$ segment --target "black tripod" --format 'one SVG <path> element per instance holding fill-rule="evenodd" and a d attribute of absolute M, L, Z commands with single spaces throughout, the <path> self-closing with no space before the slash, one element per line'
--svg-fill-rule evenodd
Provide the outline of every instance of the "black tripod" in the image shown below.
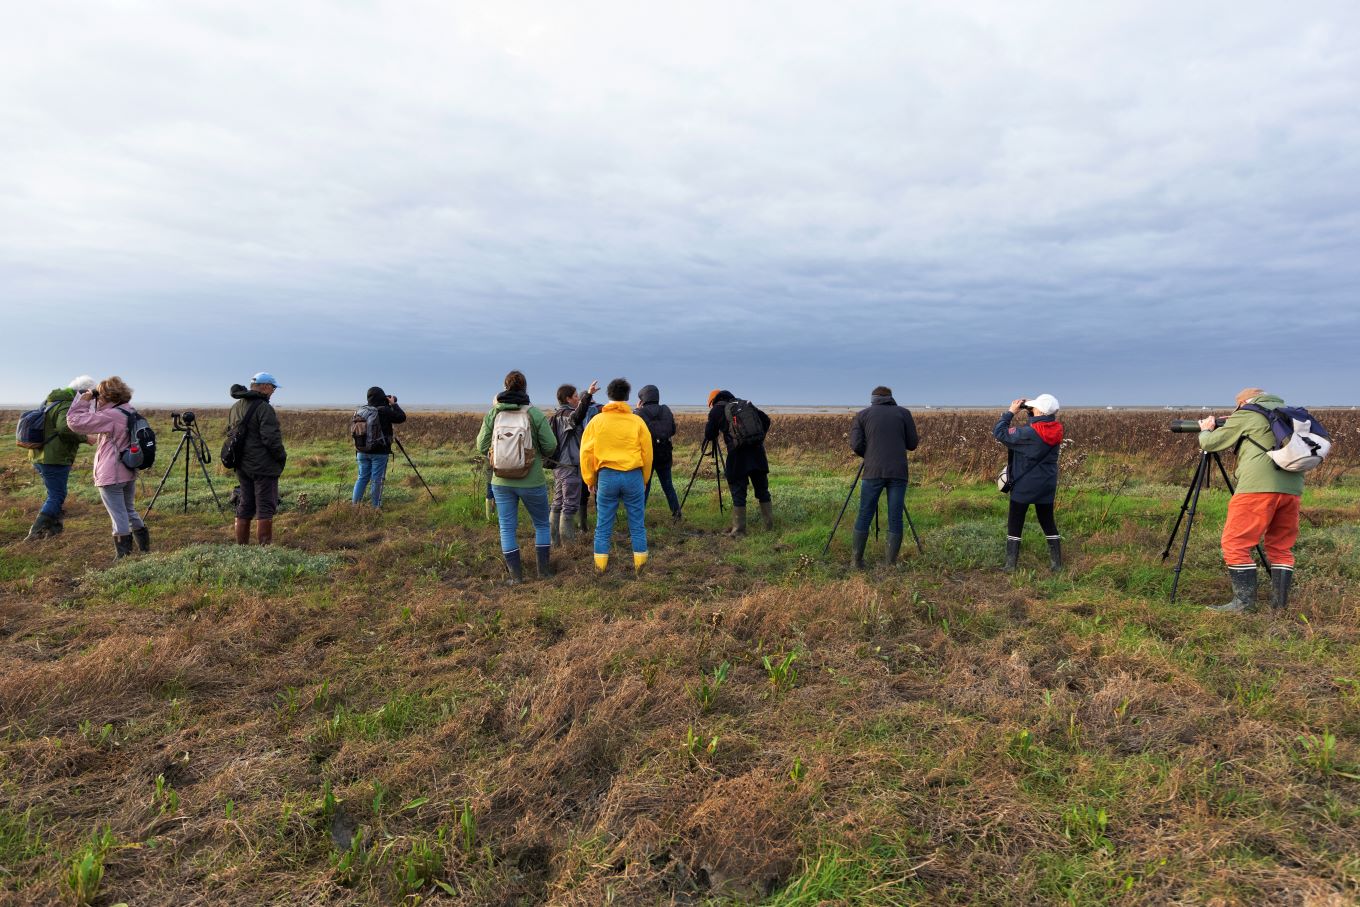
<path fill-rule="evenodd" d="M 197 425 L 195 415 L 191 412 L 172 414 L 173 424 L 172 431 L 182 433 L 181 440 L 146 509 L 145 513 L 149 516 L 179 457 L 184 453 L 184 467 L 182 512 L 188 513 L 189 481 L 192 459 L 197 461 L 219 511 L 224 511 L 222 503 L 218 497 L 206 467 L 211 461 L 211 456 L 208 448 Z"/>
<path fill-rule="evenodd" d="M 689 493 L 696 479 L 700 469 L 709 455 L 709 441 L 704 441 L 701 445 L 701 449 L 690 478 L 680 502 L 680 510 L 682 514 Z M 724 512 L 724 508 L 722 492 L 722 476 L 721 455 L 718 448 L 718 444 L 715 440 L 712 444 L 712 459 L 714 464 L 720 513 Z"/>
<path fill-rule="evenodd" d="M 1174 572 L 1170 601 L 1175 603 L 1179 581 L 1187 551 L 1191 531 L 1197 511 L 1201 490 L 1209 486 L 1211 475 L 1211 463 L 1217 466 L 1230 495 L 1236 492 L 1219 452 L 1200 451 L 1197 467 L 1161 557 L 1164 562 L 1169 555 L 1184 520 L 1185 527 Z M 1262 564 L 1270 568 L 1264 552 L 1258 543 L 1255 550 Z"/>
<path fill-rule="evenodd" d="M 437 499 L 421 474 L 399 438 L 394 434 L 392 439 L 394 443 L 403 455 L 405 459 L 433 501 L 437 503 Z"/>
<path fill-rule="evenodd" d="M 864 463 L 861 461 L 845 500 L 820 555 L 825 556 L 843 518 L 849 503 L 860 480 L 864 469 Z M 919 553 L 924 554 L 924 548 L 920 537 L 915 527 L 904 497 L 903 508 L 904 516 L 912 535 Z M 875 515 L 875 535 L 877 538 L 878 522 L 878 514 L 876 510 Z"/>

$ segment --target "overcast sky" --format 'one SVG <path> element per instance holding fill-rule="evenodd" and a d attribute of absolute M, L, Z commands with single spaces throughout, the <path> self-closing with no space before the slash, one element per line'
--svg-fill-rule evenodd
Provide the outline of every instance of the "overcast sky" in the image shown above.
<path fill-rule="evenodd" d="M 1258 383 L 1306 405 L 1360 403 L 1360 3 L 1344 2 L 724 2 L 43 2 L 8 5 L 0 35 L 0 402 L 31 402 L 79 372 L 123 375 L 143 402 L 227 403 L 227 386 L 265 368 L 280 378 L 279 404 L 356 402 L 373 382 L 415 404 L 488 401 L 511 366 L 527 372 L 534 401 L 547 404 L 557 383 L 619 376 L 660 385 L 664 401 L 690 404 L 718 385 L 765 403 L 861 403 L 882 382 L 904 403 L 993 403 L 1050 391 L 1066 404 L 1228 402 L 1241 386 Z"/>

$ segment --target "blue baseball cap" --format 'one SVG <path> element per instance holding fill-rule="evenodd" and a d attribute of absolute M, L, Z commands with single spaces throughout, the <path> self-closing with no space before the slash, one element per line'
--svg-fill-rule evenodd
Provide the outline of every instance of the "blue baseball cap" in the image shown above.
<path fill-rule="evenodd" d="M 251 384 L 267 384 L 277 388 L 280 386 L 276 378 L 271 373 L 265 372 L 259 372 L 251 378 Z"/>

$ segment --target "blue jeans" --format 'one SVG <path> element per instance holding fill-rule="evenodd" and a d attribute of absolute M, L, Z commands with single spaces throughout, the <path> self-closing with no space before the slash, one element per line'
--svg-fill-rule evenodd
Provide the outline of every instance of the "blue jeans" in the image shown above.
<path fill-rule="evenodd" d="M 905 498 L 908 483 L 907 479 L 897 478 L 878 479 L 864 478 L 861 482 L 861 493 L 858 513 L 854 528 L 858 532 L 867 532 L 877 510 L 879 496 L 886 488 L 887 494 L 888 520 L 888 529 L 890 533 L 901 534 L 903 530 L 903 518 Z"/>
<path fill-rule="evenodd" d="M 358 452 L 356 456 L 358 467 L 358 477 L 353 490 L 352 503 L 360 503 L 364 497 L 365 489 L 372 483 L 372 503 L 375 508 L 381 508 L 382 489 L 389 458 L 389 454 L 374 454 Z"/>
<path fill-rule="evenodd" d="M 495 500 L 500 533 L 502 553 L 516 552 L 519 548 L 516 536 L 518 527 L 518 504 L 522 502 L 534 525 L 536 546 L 549 546 L 551 542 L 548 495 L 546 485 L 530 487 L 518 487 L 492 484 L 491 489 Z"/>
<path fill-rule="evenodd" d="M 654 467 L 652 477 L 658 481 L 666 498 L 669 507 L 672 514 L 677 514 L 680 510 L 679 499 L 672 480 L 672 467 Z M 649 481 L 645 487 L 644 501 L 649 498 L 651 483 Z"/>
<path fill-rule="evenodd" d="M 59 519 L 68 491 L 69 476 L 72 468 L 70 465 L 49 465 L 34 463 L 33 467 L 42 478 L 46 493 L 46 499 L 40 512 L 50 518 Z"/>
<path fill-rule="evenodd" d="M 641 468 L 625 472 L 604 468 L 598 473 L 596 506 L 597 510 L 594 550 L 595 554 L 609 554 L 613 531 L 620 503 L 625 508 L 634 552 L 641 553 L 647 551 L 645 520 L 646 495 Z"/>

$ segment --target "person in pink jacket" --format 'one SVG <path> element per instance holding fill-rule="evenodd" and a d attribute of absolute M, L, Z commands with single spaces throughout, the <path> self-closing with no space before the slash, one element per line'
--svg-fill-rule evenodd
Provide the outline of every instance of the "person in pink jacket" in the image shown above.
<path fill-rule="evenodd" d="M 137 413 L 129 404 L 133 390 L 118 376 L 105 378 L 94 390 L 83 393 L 72 403 L 67 415 L 67 422 L 73 432 L 98 437 L 93 469 L 94 482 L 112 522 L 116 559 L 132 554 L 134 539 L 139 551 L 148 551 L 150 546 L 149 532 L 134 506 L 136 472 L 123 464 L 120 457 L 129 444 L 128 415 Z"/>

